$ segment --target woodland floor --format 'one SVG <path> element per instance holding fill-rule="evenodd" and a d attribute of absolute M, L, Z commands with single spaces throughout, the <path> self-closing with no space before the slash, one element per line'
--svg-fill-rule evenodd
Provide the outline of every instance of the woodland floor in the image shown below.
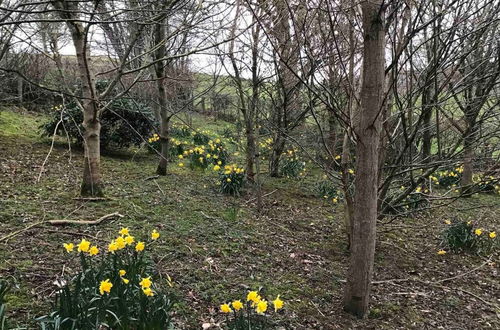
<path fill-rule="evenodd" d="M 56 289 L 54 282 L 63 269 L 75 265 L 62 253 L 62 242 L 76 241 L 84 235 L 103 244 L 124 225 L 139 234 L 158 227 L 163 239 L 153 252 L 160 274 L 170 274 L 176 283 L 174 288 L 181 299 L 175 318 L 179 329 L 200 329 L 202 323 L 222 321 L 218 308 L 221 302 L 240 297 L 250 288 L 263 287 L 268 296 L 279 294 L 287 303 L 281 322 L 289 329 L 500 329 L 500 262 L 498 254 L 488 257 L 449 253 L 441 256 L 436 254 L 445 219 L 471 219 L 484 227 L 500 229 L 500 200 L 498 196 L 482 195 L 460 200 L 446 207 L 427 211 L 412 218 L 399 219 L 379 226 L 371 310 L 368 319 L 358 320 L 341 311 L 342 292 L 348 258 L 342 227 L 342 208 L 317 197 L 310 187 L 319 176 L 298 180 L 264 178 L 264 205 L 260 216 L 250 194 L 235 198 L 223 196 L 216 190 L 214 174 L 197 172 L 175 166 L 168 176 L 152 180 L 144 180 L 155 173 L 156 156 L 143 152 L 103 155 L 102 166 L 108 201 L 89 202 L 77 200 L 83 153 L 60 142 L 56 143 L 37 183 L 42 164 L 50 148 L 50 140 L 40 138 L 36 129 L 42 119 L 34 114 L 0 111 L 0 238 L 42 220 L 61 219 L 81 219 L 92 220 L 113 212 L 120 212 L 125 218 L 103 222 L 97 226 L 36 226 L 0 243 L 0 277 L 15 283 L 16 287 L 8 296 L 8 316 L 12 323 L 35 330 L 34 318 L 47 312 Z"/>

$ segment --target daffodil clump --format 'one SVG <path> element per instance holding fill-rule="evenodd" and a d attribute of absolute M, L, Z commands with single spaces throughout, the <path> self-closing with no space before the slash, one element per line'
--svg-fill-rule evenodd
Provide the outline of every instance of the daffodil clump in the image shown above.
<path fill-rule="evenodd" d="M 184 124 L 175 123 L 171 125 L 171 134 L 176 137 L 183 138 L 191 137 L 192 131 L 192 130 L 189 126 Z"/>
<path fill-rule="evenodd" d="M 460 183 L 461 178 L 463 170 L 463 166 L 458 166 L 458 167 L 445 170 L 441 170 L 434 173 L 434 174 L 429 176 L 429 180 L 431 184 L 447 189 L 454 188 Z"/>
<path fill-rule="evenodd" d="M 322 181 L 317 182 L 314 188 L 314 190 L 319 197 L 324 199 L 334 204 L 340 203 L 342 201 L 342 197 L 339 191 L 333 182 L 325 175 Z"/>
<path fill-rule="evenodd" d="M 147 254 L 162 236 L 156 229 L 149 233 L 148 237 L 138 238 L 126 227 L 120 229 L 117 236 L 111 239 L 107 244 L 100 246 L 84 238 L 77 242 L 62 243 L 64 254 L 71 258 L 76 258 L 80 260 L 81 270 L 71 275 L 67 280 L 61 281 L 62 285 L 54 303 L 55 309 L 51 314 L 39 319 L 42 325 L 57 323 L 61 324 L 61 329 L 94 329 L 103 327 L 117 329 L 164 329 L 170 322 L 173 302 L 172 295 L 167 292 L 166 288 L 173 286 L 173 280 L 167 275 L 167 279 L 160 279 Z"/>
<path fill-rule="evenodd" d="M 269 156 L 272 150 L 273 140 L 272 138 L 266 138 L 268 139 L 261 140 L 259 143 L 259 151 L 262 160 L 266 160 Z"/>
<path fill-rule="evenodd" d="M 478 193 L 479 192 L 486 193 L 496 193 L 500 194 L 500 178 L 495 178 L 494 176 L 490 175 L 479 174 L 475 174 L 474 176 L 473 174 L 473 183 L 476 184 Z"/>
<path fill-rule="evenodd" d="M 244 299 L 240 299 L 222 303 L 220 306 L 220 312 L 226 316 L 227 328 L 236 330 L 257 329 L 263 329 L 268 327 L 270 321 L 269 318 L 273 313 L 278 313 L 284 307 L 285 303 L 280 297 L 280 294 L 273 300 L 267 301 L 269 300 L 264 299 L 258 291 L 249 291 Z"/>
<path fill-rule="evenodd" d="M 500 242 L 497 238 L 497 232 L 491 229 L 487 230 L 480 226 L 474 224 L 473 221 L 459 221 L 447 219 L 444 222 L 445 227 L 442 233 L 442 241 L 441 243 L 442 249 L 438 251 L 438 254 L 444 254 L 448 251 L 457 252 L 467 252 L 479 254 L 488 254 L 494 251 L 500 246 Z"/>
<path fill-rule="evenodd" d="M 214 171 L 218 171 L 219 175 L 219 180 L 218 184 L 222 193 L 233 195 L 238 195 L 243 187 L 245 182 L 245 170 L 237 165 L 233 164 L 231 165 L 226 165 L 222 168 L 221 165 L 216 165 L 213 167 Z"/>
<path fill-rule="evenodd" d="M 288 178 L 296 178 L 305 176 L 306 172 L 306 163 L 299 158 L 297 149 L 290 149 L 282 154 L 282 158 L 280 162 L 280 174 Z"/>

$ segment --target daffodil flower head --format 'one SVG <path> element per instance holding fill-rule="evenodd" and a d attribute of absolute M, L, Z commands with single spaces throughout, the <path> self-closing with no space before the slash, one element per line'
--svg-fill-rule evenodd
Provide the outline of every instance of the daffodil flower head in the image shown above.
<path fill-rule="evenodd" d="M 107 279 L 103 281 L 101 281 L 99 288 L 100 294 L 103 295 L 105 294 L 103 293 L 107 293 L 109 294 L 113 285 L 110 281 L 111 280 Z"/>
<path fill-rule="evenodd" d="M 230 304 L 225 303 L 220 306 L 220 308 L 221 312 L 225 313 L 229 313 L 233 311 L 232 310 L 229 305 Z"/>
<path fill-rule="evenodd" d="M 125 276 L 126 275 L 126 271 L 122 269 L 120 270 L 119 271 L 119 275 L 121 276 Z"/>
<path fill-rule="evenodd" d="M 74 244 L 72 243 L 64 243 L 63 246 L 66 250 L 66 252 L 70 253 L 71 252 L 72 252 L 74 248 Z"/>
<path fill-rule="evenodd" d="M 280 295 L 278 295 L 276 299 L 273 302 L 274 307 L 275 311 L 275 312 L 282 308 L 283 308 L 284 303 L 283 300 L 280 299 Z"/>
<path fill-rule="evenodd" d="M 78 245 L 78 251 L 81 252 L 88 252 L 88 251 L 90 247 L 90 242 L 84 239 L 82 239 L 80 243 Z"/>
<path fill-rule="evenodd" d="M 152 240 L 156 240 L 160 237 L 160 233 L 155 229 L 154 229 L 151 234 L 151 238 Z"/>
<path fill-rule="evenodd" d="M 89 255 L 94 256 L 98 254 L 99 252 L 99 248 L 98 250 L 97 246 L 92 246 L 89 250 Z"/>
<path fill-rule="evenodd" d="M 149 288 L 152 284 L 151 277 L 146 277 L 148 278 L 142 278 L 142 279 L 139 283 L 139 284 L 143 289 L 145 288 Z"/>
<path fill-rule="evenodd" d="M 134 243 L 135 240 L 133 236 L 129 235 L 125 237 L 125 241 L 127 245 L 132 245 L 130 244 Z"/>
<path fill-rule="evenodd" d="M 154 294 L 151 288 L 149 287 L 143 287 L 142 289 L 143 293 L 147 296 L 154 296 Z"/>
<path fill-rule="evenodd" d="M 242 302 L 240 301 L 242 300 L 236 300 L 231 303 L 231 304 L 233 308 L 237 311 L 243 308 L 244 306 Z"/>
<path fill-rule="evenodd" d="M 262 314 L 267 310 L 268 305 L 267 301 L 263 300 L 260 300 L 256 305 L 256 309 L 255 309 L 257 313 Z"/>
<path fill-rule="evenodd" d="M 135 247 L 135 250 L 138 252 L 140 252 L 144 250 L 145 246 L 144 242 L 138 242 Z"/>
<path fill-rule="evenodd" d="M 123 227 L 125 228 L 122 228 L 119 232 L 120 235 L 125 236 L 129 235 L 129 231 L 128 227 Z"/>

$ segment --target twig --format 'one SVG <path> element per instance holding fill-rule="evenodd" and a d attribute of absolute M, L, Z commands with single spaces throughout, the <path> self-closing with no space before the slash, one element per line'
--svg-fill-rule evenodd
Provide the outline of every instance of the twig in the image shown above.
<path fill-rule="evenodd" d="M 144 179 L 144 181 L 146 181 L 156 179 L 160 177 L 159 175 L 153 175 L 155 176 L 151 176 Z"/>
<path fill-rule="evenodd" d="M 85 201 L 104 201 L 113 200 L 112 198 L 106 197 L 76 197 L 72 199 L 74 200 Z"/>
<path fill-rule="evenodd" d="M 153 181 L 157 186 L 158 188 L 165 197 L 165 193 L 161 188 L 155 179 L 153 179 Z"/>

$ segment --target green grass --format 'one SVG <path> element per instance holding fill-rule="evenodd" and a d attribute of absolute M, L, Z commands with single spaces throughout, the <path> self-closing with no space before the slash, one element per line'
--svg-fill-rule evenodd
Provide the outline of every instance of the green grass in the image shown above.
<path fill-rule="evenodd" d="M 175 282 L 174 290 L 181 298 L 175 319 L 179 329 L 195 329 L 205 322 L 224 320 L 217 310 L 220 303 L 242 297 L 248 289 L 262 288 L 268 298 L 280 294 L 287 304 L 280 320 L 286 327 L 297 329 L 309 329 L 325 327 L 394 329 L 425 326 L 426 320 L 457 327 L 485 324 L 500 325 L 494 311 L 480 301 L 460 293 L 462 287 L 490 301 L 491 292 L 500 290 L 492 268 L 484 267 L 447 285 L 450 289 L 444 290 L 414 281 L 398 286 L 390 283 L 374 286 L 372 319 L 357 321 L 341 311 L 342 292 L 348 258 L 342 220 L 342 207 L 318 197 L 314 191 L 314 183 L 324 179 L 318 169 L 311 168 L 304 179 L 269 178 L 263 175 L 264 209 L 257 210 L 250 187 L 240 198 L 220 195 L 215 184 L 217 177 L 213 171 L 194 171 L 171 164 L 169 175 L 152 180 L 145 180 L 154 174 L 157 163 L 156 156 L 140 150 L 135 152 L 124 151 L 102 156 L 102 173 L 109 201 L 91 202 L 76 199 L 81 176 L 82 156 L 80 149 L 69 152 L 65 143 L 56 145 L 37 184 L 36 179 L 49 149 L 47 141 L 40 140 L 36 127 L 44 120 L 44 116 L 3 110 L 0 114 L 0 132 L 10 132 L 0 134 L 0 238 L 42 220 L 61 219 L 92 220 L 113 212 L 120 212 L 125 218 L 109 220 L 97 226 L 70 225 L 61 227 L 46 225 L 34 227 L 0 243 L 0 276 L 17 284 L 8 297 L 8 316 L 14 323 L 35 328 L 33 318 L 47 312 L 55 292 L 53 282 L 63 269 L 67 275 L 75 271 L 76 263 L 64 257 L 62 242 L 76 242 L 84 235 L 101 246 L 108 243 L 122 226 L 127 226 L 139 238 L 156 227 L 162 235 L 152 254 L 160 274 L 172 276 Z M 444 219 L 451 216 L 476 217 L 487 227 L 498 228 L 499 196 L 479 195 L 451 206 L 422 213 L 415 217 L 380 228 L 375 279 L 410 278 L 431 282 L 476 267 L 484 262 L 479 257 L 449 254 L 444 257 L 435 255 Z M 214 122 L 198 115 L 192 119 L 195 127 L 216 132 L 232 125 L 220 121 Z M 427 300 L 409 299 L 407 295 L 394 292 L 426 292 Z M 452 299 L 454 304 L 443 304 L 444 299 Z M 241 154 L 233 160 L 242 163 Z M 230 153 L 238 151 L 233 145 Z"/>

